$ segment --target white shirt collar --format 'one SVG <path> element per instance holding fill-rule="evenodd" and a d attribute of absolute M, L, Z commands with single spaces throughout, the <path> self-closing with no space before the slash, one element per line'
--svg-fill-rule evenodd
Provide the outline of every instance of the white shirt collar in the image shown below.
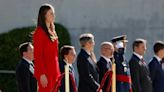
<path fill-rule="evenodd" d="M 34 65 L 32 61 L 24 57 L 22 58 L 25 60 L 30 64 Z"/>
<path fill-rule="evenodd" d="M 133 52 L 135 56 L 136 55 L 139 59 L 143 59 L 143 56 L 142 56 L 135 52 Z"/>
<path fill-rule="evenodd" d="M 101 55 L 107 62 L 111 62 L 110 58 L 108 58 L 103 55 Z"/>
<path fill-rule="evenodd" d="M 162 59 L 160 58 L 156 55 L 153 56 L 158 60 L 159 64 Z"/>

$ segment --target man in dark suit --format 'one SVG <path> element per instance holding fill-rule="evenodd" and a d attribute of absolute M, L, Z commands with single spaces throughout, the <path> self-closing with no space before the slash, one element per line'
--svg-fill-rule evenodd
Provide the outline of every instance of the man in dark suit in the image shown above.
<path fill-rule="evenodd" d="M 157 41 L 154 45 L 154 47 L 153 47 L 155 55 L 154 56 L 150 62 L 149 64 L 150 76 L 152 81 L 153 87 L 153 92 L 164 92 L 164 86 L 163 88 L 164 80 L 164 70 L 162 68 L 162 58 L 164 58 L 164 42 L 160 41 Z"/>
<path fill-rule="evenodd" d="M 99 86 L 99 79 L 98 68 L 96 64 L 96 59 L 93 51 L 95 43 L 94 42 L 94 36 L 92 34 L 86 33 L 87 34 L 82 34 L 80 37 L 81 50 L 79 54 L 78 53 L 77 62 L 77 66 L 79 74 L 79 83 L 78 92 L 96 92 L 98 90 Z"/>
<path fill-rule="evenodd" d="M 65 65 L 68 65 L 69 67 L 69 72 L 72 73 L 72 74 L 74 78 L 74 82 L 75 80 L 75 73 L 74 68 L 72 64 L 73 64 L 75 60 L 76 54 L 75 50 L 73 46 L 65 45 L 61 48 L 60 52 L 61 54 L 61 61 L 59 63 L 60 68 L 60 72 L 63 73 L 65 72 Z M 64 77 L 61 82 L 60 92 L 65 92 L 65 77 Z M 70 92 L 74 92 L 73 88 L 73 84 L 70 80 Z"/>
<path fill-rule="evenodd" d="M 130 69 L 132 80 L 132 84 L 133 92 L 152 92 L 152 83 L 151 79 L 149 75 L 149 70 L 147 65 L 143 58 L 144 55 L 146 50 L 146 41 L 143 39 L 136 39 L 133 43 L 133 54 L 129 62 Z"/>
<path fill-rule="evenodd" d="M 112 40 L 111 40 L 114 46 L 114 57 L 116 65 L 116 92 L 131 92 L 132 90 L 131 79 L 130 72 L 127 60 L 126 61 L 125 55 L 126 45 L 128 41 L 126 35 L 120 35 L 122 36 L 117 36 L 112 38 Z"/>
<path fill-rule="evenodd" d="M 111 71 L 112 69 L 112 63 L 111 58 L 113 58 L 114 48 L 112 43 L 110 42 L 102 42 L 101 45 L 100 53 L 101 51 L 101 56 L 98 62 L 97 61 L 97 65 L 99 69 L 99 78 L 100 84 L 104 76 L 107 71 Z M 111 75 L 110 78 L 109 76 L 104 84 L 104 87 L 102 88 L 103 90 L 103 92 L 107 92 L 106 91 L 108 87 L 108 83 L 110 79 L 111 81 Z"/>
<path fill-rule="evenodd" d="M 33 61 L 33 47 L 31 43 L 30 42 L 26 42 L 26 43 L 21 44 L 19 47 L 20 54 L 22 58 L 21 59 L 16 68 L 16 76 L 18 87 L 18 91 L 21 92 L 36 92 L 37 90 L 37 82 L 33 75 L 34 73 L 34 69 L 33 65 L 34 65 L 32 61 Z"/>

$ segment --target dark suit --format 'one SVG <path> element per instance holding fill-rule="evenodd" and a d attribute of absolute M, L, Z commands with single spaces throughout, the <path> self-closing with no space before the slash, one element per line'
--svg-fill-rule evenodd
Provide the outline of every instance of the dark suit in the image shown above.
<path fill-rule="evenodd" d="M 164 70 L 163 70 L 160 62 L 154 57 L 149 64 L 150 76 L 152 80 L 153 88 L 153 92 L 164 92 L 164 85 L 163 87 L 164 81 Z"/>
<path fill-rule="evenodd" d="M 149 70 L 145 62 L 144 64 L 137 56 L 133 54 L 129 62 L 130 69 L 132 80 L 132 84 L 133 92 L 152 92 L 152 83 L 151 79 L 149 75 Z"/>
<path fill-rule="evenodd" d="M 99 81 L 99 76 L 96 64 L 95 62 L 94 64 L 94 60 L 93 62 L 89 54 L 83 49 L 82 48 L 79 54 L 78 53 L 77 62 L 77 66 L 79 74 L 79 83 L 78 92 L 96 92 L 96 90 L 97 90 L 99 86 L 98 81 L 99 83 L 98 79 Z"/>
<path fill-rule="evenodd" d="M 103 57 L 100 57 L 99 62 L 98 60 L 97 65 L 99 69 L 99 78 L 100 84 L 106 72 L 110 69 L 111 69 L 111 66 L 112 64 L 104 59 Z M 107 88 L 109 80 L 110 77 L 108 75 L 108 77 L 105 83 L 104 82 L 104 87 L 102 88 L 103 90 L 103 92 L 105 92 Z"/>
<path fill-rule="evenodd" d="M 18 87 L 19 92 L 36 92 L 37 90 L 37 82 L 33 75 L 29 69 L 30 65 L 26 60 L 22 59 L 21 60 L 18 64 L 16 68 L 16 76 Z"/>
<path fill-rule="evenodd" d="M 65 66 L 66 64 L 63 60 L 59 62 L 60 70 L 61 73 L 64 73 L 65 71 Z M 64 77 L 61 82 L 60 92 L 65 92 L 65 77 Z M 70 83 L 70 92 L 74 92 L 71 80 Z M 71 72 L 70 70 L 69 72 Z"/>

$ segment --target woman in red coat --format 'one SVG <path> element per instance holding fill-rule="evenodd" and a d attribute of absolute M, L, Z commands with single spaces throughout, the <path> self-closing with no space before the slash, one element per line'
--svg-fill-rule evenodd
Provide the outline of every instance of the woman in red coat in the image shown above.
<path fill-rule="evenodd" d="M 36 29 L 33 36 L 34 46 L 34 54 L 35 66 L 34 75 L 36 78 L 38 82 L 39 87 L 38 92 L 51 92 L 54 86 L 57 79 L 60 75 L 60 73 L 58 61 L 58 37 L 55 31 L 55 27 L 53 23 L 54 23 L 55 13 L 54 9 L 51 5 L 47 4 L 45 4 L 41 6 L 39 11 L 38 18 L 37 28 Z"/>

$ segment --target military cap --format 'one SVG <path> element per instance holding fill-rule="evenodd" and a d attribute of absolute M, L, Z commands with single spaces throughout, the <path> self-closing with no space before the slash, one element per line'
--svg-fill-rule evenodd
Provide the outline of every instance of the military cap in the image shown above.
<path fill-rule="evenodd" d="M 126 35 L 123 35 L 119 36 L 113 37 L 111 41 L 112 43 L 120 41 L 127 42 L 128 42 L 127 37 Z"/>

